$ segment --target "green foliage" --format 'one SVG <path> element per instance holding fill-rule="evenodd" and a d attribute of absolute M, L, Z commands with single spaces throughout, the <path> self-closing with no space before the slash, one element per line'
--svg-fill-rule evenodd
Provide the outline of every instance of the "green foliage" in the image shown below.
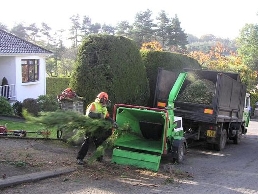
<path fill-rule="evenodd" d="M 4 120 L 0 120 L 0 125 L 4 125 L 7 124 L 7 129 L 10 130 L 18 130 L 18 131 L 22 130 L 26 131 L 26 138 L 48 138 L 55 139 L 57 138 L 56 129 L 54 128 L 47 128 L 39 123 L 30 123 L 25 120 L 23 122 L 22 120 L 18 121 Z M 25 112 L 24 110 L 23 112 Z"/>
<path fill-rule="evenodd" d="M 108 93 L 110 100 L 114 103 L 124 103 L 141 105 L 145 105 L 149 96 L 149 92 L 148 81 L 146 75 L 146 71 L 141 58 L 140 52 L 134 42 L 122 36 L 100 35 L 91 35 L 85 38 L 79 50 L 75 69 L 71 77 L 71 88 L 80 96 L 84 97 L 86 105 L 93 101 L 99 92 L 104 91 Z"/>
<path fill-rule="evenodd" d="M 15 115 L 20 117 L 24 117 L 22 115 L 22 102 L 18 101 L 16 102 L 12 105 L 12 109 L 13 109 Z"/>
<path fill-rule="evenodd" d="M 24 110 L 25 108 L 28 112 L 29 113 L 33 115 L 34 116 L 38 116 L 40 109 L 39 104 L 38 104 L 36 99 L 30 98 L 26 98 L 28 99 L 24 99 L 22 103 L 22 106 Z"/>
<path fill-rule="evenodd" d="M 240 33 L 240 37 L 237 39 L 237 43 L 239 47 L 238 50 L 239 54 L 242 56 L 245 63 L 246 64 L 251 68 L 255 70 L 257 69 L 258 65 L 258 25 L 252 24 L 246 24 L 243 28 Z"/>
<path fill-rule="evenodd" d="M 200 69 L 201 67 L 199 63 L 194 59 L 181 54 L 175 53 L 166 52 L 158 51 L 148 51 L 144 50 L 146 51 L 141 51 L 141 53 L 147 73 L 147 77 L 149 81 L 150 89 L 150 97 L 148 101 L 148 106 L 152 106 L 153 104 L 155 94 L 156 82 L 157 78 L 158 68 L 163 68 L 167 70 L 171 70 L 177 72 L 182 72 L 184 67 L 185 68 Z"/>
<path fill-rule="evenodd" d="M 253 114 L 255 107 L 255 103 L 258 102 L 258 93 L 255 93 L 251 92 L 250 95 L 251 102 L 252 112 Z"/>
<path fill-rule="evenodd" d="M 46 86 L 47 84 L 46 90 L 46 94 L 50 96 L 56 96 L 62 93 L 63 90 L 69 87 L 70 78 L 66 77 L 68 78 L 52 77 L 47 77 L 46 80 Z"/>
<path fill-rule="evenodd" d="M 180 25 L 181 24 L 176 14 L 175 16 L 171 21 L 170 27 L 168 31 L 169 36 L 168 37 L 168 41 L 166 45 L 167 46 L 172 47 L 176 47 L 182 49 L 186 49 L 186 45 L 188 44 L 187 37 L 187 36 L 184 32 Z"/>
<path fill-rule="evenodd" d="M 186 86 L 185 90 L 178 96 L 178 100 L 181 101 L 193 103 L 203 104 L 207 104 L 208 105 L 212 103 L 212 100 L 215 93 L 215 87 L 214 83 L 208 80 L 204 79 L 199 79 Z"/>
<path fill-rule="evenodd" d="M 145 42 L 150 42 L 152 37 L 154 33 L 153 27 L 155 27 L 155 25 L 152 18 L 151 19 L 152 13 L 152 11 L 148 9 L 146 11 L 140 12 L 136 14 L 135 19 L 131 33 L 131 35 L 130 35 L 135 42 L 137 43 L 139 47 Z"/>
<path fill-rule="evenodd" d="M 1 86 L 2 84 L 2 86 L 7 85 L 8 85 L 8 81 L 6 77 L 3 77 L 2 82 Z"/>
<path fill-rule="evenodd" d="M 37 99 L 38 104 L 40 109 L 40 111 L 49 112 L 56 111 L 59 107 L 59 106 L 56 96 L 44 95 L 40 95 Z"/>
<path fill-rule="evenodd" d="M 1 106 L 0 111 L 0 115 L 3 115 L 10 116 L 14 115 L 12 107 L 6 98 L 5 98 L 1 96 L 0 97 L 0 108 Z"/>
<path fill-rule="evenodd" d="M 107 130 L 111 130 L 112 126 L 111 122 L 101 119 L 92 119 L 85 116 L 76 112 L 70 111 L 65 111 L 59 110 L 55 112 L 40 113 L 42 114 L 38 117 L 34 117 L 27 112 L 23 110 L 23 114 L 27 122 L 31 124 L 37 124 L 43 126 L 47 128 L 52 128 L 61 129 L 63 132 L 64 140 L 68 142 L 68 143 L 77 144 L 79 140 L 85 136 L 86 133 L 88 137 L 97 137 L 99 138 L 105 134 Z M 121 135 L 128 131 L 128 130 L 121 128 L 121 130 L 117 130 L 99 147 L 93 155 L 90 160 L 91 161 L 95 160 L 98 156 L 102 155 L 104 151 L 108 148 L 112 147 L 114 145 L 114 141 Z"/>

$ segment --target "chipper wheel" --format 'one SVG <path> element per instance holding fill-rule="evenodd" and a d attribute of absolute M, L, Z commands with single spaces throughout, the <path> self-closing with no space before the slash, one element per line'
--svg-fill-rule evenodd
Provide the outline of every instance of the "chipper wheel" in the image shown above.
<path fill-rule="evenodd" d="M 186 141 L 182 140 L 174 140 L 172 147 L 172 154 L 173 162 L 180 163 L 183 161 L 186 151 Z"/>

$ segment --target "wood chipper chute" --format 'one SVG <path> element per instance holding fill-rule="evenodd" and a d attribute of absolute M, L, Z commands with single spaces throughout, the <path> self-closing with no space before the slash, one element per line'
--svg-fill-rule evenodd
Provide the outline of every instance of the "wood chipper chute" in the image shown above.
<path fill-rule="evenodd" d="M 182 118 L 174 116 L 173 108 L 174 109 L 173 102 L 177 95 L 181 87 L 186 75 L 184 74 L 180 74 L 170 93 L 168 103 L 166 108 L 154 108 L 120 104 L 116 104 L 114 107 L 114 117 L 119 126 L 125 126 L 130 129 L 129 132 L 119 137 L 115 142 L 115 146 L 113 150 L 112 161 L 114 163 L 126 165 L 131 165 L 155 171 L 159 170 L 159 167 L 162 155 L 170 153 L 173 160 L 180 162 L 182 161 L 186 145 L 186 142 L 183 136 Z"/>

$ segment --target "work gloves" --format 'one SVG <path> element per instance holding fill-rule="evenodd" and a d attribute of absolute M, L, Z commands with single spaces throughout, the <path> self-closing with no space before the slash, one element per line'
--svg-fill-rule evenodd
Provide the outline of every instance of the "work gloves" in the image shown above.
<path fill-rule="evenodd" d="M 105 119 L 111 122 L 113 127 L 113 128 L 117 129 L 118 127 L 118 125 L 111 117 L 105 118 L 105 115 L 101 113 L 97 113 L 91 112 L 87 115 L 91 118 L 96 119 Z"/>
<path fill-rule="evenodd" d="M 117 129 L 118 128 L 118 124 L 115 122 L 113 122 L 113 128 Z"/>
<path fill-rule="evenodd" d="M 98 114 L 100 114 L 100 118 L 103 119 L 105 119 L 105 115 L 101 113 Z"/>
<path fill-rule="evenodd" d="M 91 118 L 96 119 L 104 119 L 105 117 L 105 115 L 101 113 L 97 113 L 91 112 L 87 115 Z"/>

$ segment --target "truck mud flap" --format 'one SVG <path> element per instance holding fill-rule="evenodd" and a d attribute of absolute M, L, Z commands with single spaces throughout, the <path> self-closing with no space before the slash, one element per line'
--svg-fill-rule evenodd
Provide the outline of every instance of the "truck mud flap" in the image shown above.
<path fill-rule="evenodd" d="M 157 155 L 148 153 L 142 153 L 128 150 L 124 150 L 116 148 L 113 150 L 112 163 L 113 163 L 125 165 L 130 165 L 135 166 L 141 168 L 148 169 L 154 171 L 158 171 L 161 159 L 161 155 Z"/>

